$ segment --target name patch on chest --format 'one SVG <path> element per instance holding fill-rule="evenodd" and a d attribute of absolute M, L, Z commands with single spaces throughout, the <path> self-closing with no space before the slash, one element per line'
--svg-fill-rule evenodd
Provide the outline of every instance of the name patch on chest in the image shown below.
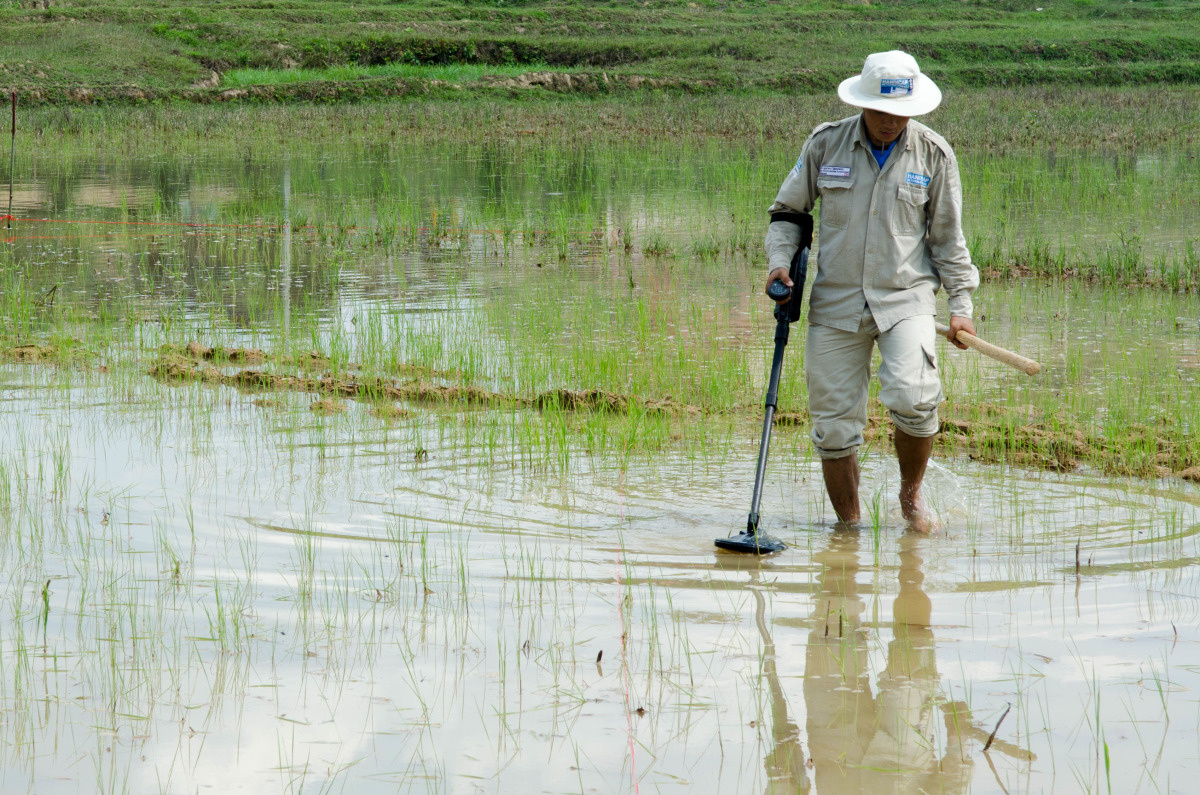
<path fill-rule="evenodd" d="M 930 177 L 924 175 L 911 172 L 906 173 L 906 183 L 910 185 L 926 188 L 930 185 Z"/>
<path fill-rule="evenodd" d="M 851 168 L 843 166 L 821 166 L 819 172 L 821 176 L 840 178 L 849 178 L 851 175 Z"/>

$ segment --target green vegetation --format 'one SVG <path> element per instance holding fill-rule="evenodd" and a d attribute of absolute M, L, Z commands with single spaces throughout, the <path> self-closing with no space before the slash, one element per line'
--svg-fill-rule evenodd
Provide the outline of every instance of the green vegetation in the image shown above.
<path fill-rule="evenodd" d="M 489 407 L 493 453 L 565 469 L 589 455 L 718 448 L 758 421 L 771 322 L 761 291 L 763 207 L 792 162 L 786 146 L 761 154 L 756 144 L 692 139 L 624 142 L 601 133 L 584 147 L 566 132 L 475 140 L 467 130 L 422 139 L 405 106 L 368 105 L 349 108 L 242 108 L 44 109 L 36 114 L 46 131 L 17 168 L 40 176 L 22 192 L 39 198 L 0 251 L 0 359 L 88 367 L 102 360 L 119 383 L 158 378 L 362 402 L 373 408 L 457 412 Z M 948 362 L 943 453 L 1060 470 L 1087 464 L 1112 473 L 1194 477 L 1200 462 L 1200 397 L 1183 354 L 1151 358 L 1132 342 L 1186 351 L 1193 325 L 1200 283 L 1200 243 L 1193 232 L 1200 164 L 1184 150 L 1145 153 L 1075 152 L 1051 157 L 1001 153 L 986 144 L 963 151 L 967 231 L 975 256 L 992 282 L 979 293 L 980 331 L 987 339 L 1043 359 L 1048 372 L 1035 380 L 1004 372 L 972 353 Z M 799 366 L 785 372 L 783 422 L 800 441 L 807 425 Z M 435 102 L 433 124 L 453 128 L 454 109 Z M 211 356 L 181 355 L 193 341 L 216 350 Z M 886 426 L 878 415 L 871 439 L 883 445 Z M 258 348 L 258 361 L 219 352 Z"/>
<path fill-rule="evenodd" d="M 295 0 L 246 5 L 146 3 L 141 0 L 88 0 L 67 4 L 49 3 L 0 3 L 0 88 L 11 86 L 31 101 L 141 100 L 174 97 L 206 100 L 246 85 L 256 69 L 263 88 L 283 85 L 278 69 L 293 72 L 288 84 L 311 83 L 309 92 L 261 90 L 257 97 L 330 99 L 425 93 L 442 76 L 418 67 L 473 66 L 459 78 L 464 88 L 486 93 L 522 89 L 494 77 L 525 71 L 571 72 L 577 80 L 537 83 L 541 90 L 596 93 L 642 87 L 663 87 L 698 91 L 824 91 L 859 68 L 864 53 L 901 47 L 916 55 L 930 75 L 949 88 L 1046 85 L 1096 87 L 1200 83 L 1200 39 L 1189 33 L 1200 28 L 1200 6 L 1180 0 L 1079 0 L 1036 5 L 1005 0 L 949 3 L 902 0 L 872 3 L 844 0 L 738 2 L 655 0 L 484 2 L 429 0 L 410 2 L 310 2 Z M 364 84 L 343 92 L 321 85 L 331 80 L 341 84 Z M 409 66 L 401 77 L 371 68 Z M 357 67 L 349 72 L 326 72 L 333 67 Z"/>
<path fill-rule="evenodd" d="M 232 146 L 263 154 L 311 144 L 344 146 L 354 150 L 416 137 L 429 141 L 498 144 L 528 139 L 532 146 L 570 146 L 585 140 L 606 145 L 634 141 L 657 145 L 684 140 L 689 148 L 731 145 L 753 148 L 767 143 L 779 151 L 780 165 L 794 156 L 815 125 L 851 112 L 830 91 L 818 96 L 675 96 L 668 102 L 654 92 L 640 92 L 619 98 L 524 101 L 500 97 L 467 102 L 437 96 L 422 102 L 362 103 L 331 113 L 318 106 L 247 106 L 150 105 L 135 107 L 47 107 L 19 110 L 17 137 L 18 175 L 24 156 L 55 151 L 58 159 L 90 158 L 95 150 L 121 156 L 184 152 L 199 155 Z M 976 152 L 1037 152 L 1047 148 L 1090 151 L 1184 145 L 1200 141 L 1200 89 L 1181 87 L 1097 90 L 1034 88 L 949 93 L 945 102 L 925 120 L 950 140 L 960 156 Z M 1006 174 L 1004 179 L 1020 179 L 1020 174 Z"/>
<path fill-rule="evenodd" d="M 0 791 L 378 792 L 489 789 L 808 791 L 815 780 L 944 791 L 1158 790 L 1194 776 L 1196 717 L 1179 697 L 1200 688 L 1194 603 L 1200 596 L 1200 237 L 1197 3 L 1086 0 L 1037 6 L 1005 2 L 548 2 L 544 0 L 198 4 L 0 0 L 0 87 L 22 94 L 15 159 L 13 228 L 0 227 L 0 714 Z M 711 539 L 745 523 L 774 325 L 762 288 L 764 211 L 812 126 L 847 113 L 831 90 L 870 51 L 896 46 L 914 51 L 948 96 L 929 122 L 955 144 L 963 174 L 966 235 L 987 282 L 976 296 L 980 336 L 1042 361 L 1036 379 L 939 342 L 943 428 L 924 494 L 941 527 L 932 539 L 903 531 L 883 407 L 874 399 L 862 459 L 866 533 L 834 533 L 804 410 L 801 331 L 788 352 L 763 505 L 766 523 L 791 549 L 769 560 L 714 556 Z M 871 739 L 869 758 L 848 753 L 844 738 Z"/>
<path fill-rule="evenodd" d="M 333 82 L 390 77 L 448 82 L 466 82 L 478 80 L 485 76 L 517 76 L 529 70 L 526 66 L 491 66 L 479 64 L 461 63 L 438 66 L 416 66 L 405 63 L 388 63 L 375 66 L 349 64 L 313 69 L 236 69 L 224 75 L 221 82 L 223 86 L 235 87 L 307 82 Z"/>

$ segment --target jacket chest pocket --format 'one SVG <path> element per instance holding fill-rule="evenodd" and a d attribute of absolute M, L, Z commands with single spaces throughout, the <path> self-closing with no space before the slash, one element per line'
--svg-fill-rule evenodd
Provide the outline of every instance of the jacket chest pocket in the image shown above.
<path fill-rule="evenodd" d="M 927 190 L 904 184 L 900 184 L 897 189 L 897 194 L 891 221 L 891 230 L 894 235 L 908 236 L 924 234 L 926 226 L 926 207 L 928 200 L 928 194 Z"/>
<path fill-rule="evenodd" d="M 851 192 L 852 182 L 826 178 L 819 179 L 817 184 L 820 197 L 819 218 L 821 226 L 841 228 L 848 224 L 851 210 Z"/>

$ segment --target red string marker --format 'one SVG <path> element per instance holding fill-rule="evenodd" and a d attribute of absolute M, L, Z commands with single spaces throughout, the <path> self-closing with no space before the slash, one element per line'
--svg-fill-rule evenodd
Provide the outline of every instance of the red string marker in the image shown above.
<path fill-rule="evenodd" d="M 12 112 L 11 141 L 10 152 L 10 181 L 8 203 L 8 214 L 5 216 L 7 228 L 11 229 L 11 225 L 14 219 L 12 215 L 13 193 L 15 166 L 15 144 L 16 122 L 17 95 L 14 89 L 11 94 Z"/>

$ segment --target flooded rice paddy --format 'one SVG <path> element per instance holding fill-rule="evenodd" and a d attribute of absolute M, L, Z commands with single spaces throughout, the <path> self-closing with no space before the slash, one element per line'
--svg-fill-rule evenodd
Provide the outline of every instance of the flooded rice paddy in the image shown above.
<path fill-rule="evenodd" d="M 1036 380 L 943 345 L 947 429 L 925 491 L 941 527 L 931 538 L 905 533 L 895 497 L 899 476 L 881 429 L 863 452 L 866 523 L 855 533 L 834 526 L 807 441 L 799 344 L 789 351 L 763 506 L 768 528 L 790 547 L 765 561 L 716 553 L 711 541 L 745 526 L 773 323 L 761 291 L 761 212 L 788 166 L 748 152 L 533 147 L 521 141 L 507 147 L 390 144 L 352 151 L 119 160 L 102 156 L 30 161 L 0 256 L 4 314 L 0 374 L 0 710 L 5 791 L 82 792 L 286 791 L 1185 792 L 1200 771 L 1200 491 L 1195 484 L 1200 301 L 1190 294 L 1122 285 L 1174 269 L 1187 281 L 1196 201 L 1176 184 L 1197 168 L 1186 153 L 1065 158 L 1061 155 L 963 156 L 970 233 L 1009 263 L 1055 229 L 1079 228 L 1049 259 L 1116 275 L 1110 280 L 988 282 L 979 292 L 980 335 L 1044 363 Z M 1114 202 L 1130 208 L 1129 235 L 1115 241 L 1104 231 Z M 977 174 L 1022 174 L 1027 186 L 988 193 Z"/>

